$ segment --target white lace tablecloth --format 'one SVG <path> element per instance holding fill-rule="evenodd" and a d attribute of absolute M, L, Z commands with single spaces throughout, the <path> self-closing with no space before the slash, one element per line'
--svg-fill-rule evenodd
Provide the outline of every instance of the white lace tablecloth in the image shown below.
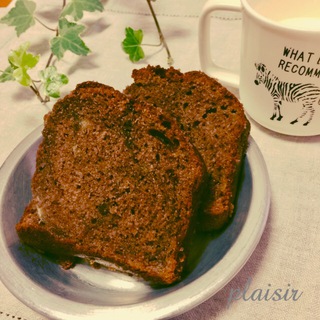
<path fill-rule="evenodd" d="M 249 260 L 229 284 L 208 300 L 190 311 L 175 318 L 177 320 L 227 320 L 268 319 L 311 320 L 320 319 L 320 158 L 320 136 L 312 137 L 290 137 L 270 132 L 252 121 L 252 136 L 259 146 L 265 159 L 270 175 L 272 198 L 270 212 L 265 231 L 256 249 Z M 70 82 L 63 90 L 63 95 L 73 89 L 77 83 L 87 80 L 94 80 L 109 84 L 121 90 L 129 83 L 132 69 L 142 67 L 149 63 L 166 66 L 166 54 L 164 50 L 152 48 L 146 50 L 146 60 L 135 64 L 131 63 L 122 51 L 120 44 L 124 37 L 124 27 L 142 28 L 145 33 L 145 42 L 157 43 L 157 33 L 145 0 L 113 0 L 104 2 L 105 9 L 103 13 L 85 15 L 85 22 L 88 28 L 84 35 L 84 40 L 94 53 L 87 57 L 76 57 L 68 54 L 59 64 L 59 69 L 69 74 Z M 181 1 L 159 0 L 153 3 L 174 60 L 174 66 L 184 71 L 200 69 L 198 50 L 198 19 L 204 0 L 187 0 Z M 46 106 L 41 105 L 30 90 L 18 87 L 15 83 L 0 84 L 0 166 L 18 143 L 43 122 L 43 116 L 52 107 L 52 101 Z M 212 18 L 217 30 L 213 36 L 215 47 L 214 55 L 217 63 L 233 70 L 239 70 L 239 54 L 241 23 L 239 16 L 227 16 L 219 15 Z M 7 67 L 7 56 L 10 49 L 15 48 L 25 40 L 31 40 L 33 49 L 40 50 L 47 34 L 38 24 L 17 40 L 12 29 L 0 24 L 0 69 Z M 13 296 L 0 281 L 0 320 L 18 319 L 25 320 L 44 320 L 45 318 L 31 310 Z M 280 299 L 276 301 L 258 298 L 272 291 L 281 290 L 282 294 L 291 288 L 297 291 L 296 298 Z M 49 0 L 38 2 L 47 19 L 54 5 Z M 246 295 L 228 304 L 231 295 L 236 289 L 247 290 Z M 12 3 L 8 8 L 0 8 L 1 17 L 12 7 Z"/>

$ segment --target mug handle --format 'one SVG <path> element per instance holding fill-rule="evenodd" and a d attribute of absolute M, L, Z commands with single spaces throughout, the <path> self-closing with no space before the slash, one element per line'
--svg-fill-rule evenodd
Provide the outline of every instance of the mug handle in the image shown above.
<path fill-rule="evenodd" d="M 199 41 L 199 52 L 200 62 L 202 70 L 210 76 L 217 79 L 227 86 L 230 86 L 235 88 L 239 88 L 239 75 L 234 72 L 228 70 L 218 66 L 214 63 L 211 57 L 210 40 L 210 15 L 215 11 L 241 12 L 241 4 L 239 0 L 236 1 L 232 0 L 208 0 L 205 4 L 200 15 L 199 22 L 199 33 L 198 37 Z"/>

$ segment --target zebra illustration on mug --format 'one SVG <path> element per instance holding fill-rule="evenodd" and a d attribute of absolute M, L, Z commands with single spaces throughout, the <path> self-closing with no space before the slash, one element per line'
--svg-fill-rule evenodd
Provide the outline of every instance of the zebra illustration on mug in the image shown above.
<path fill-rule="evenodd" d="M 311 122 L 315 112 L 314 105 L 316 101 L 320 108 L 320 88 L 314 84 L 308 83 L 291 83 L 282 81 L 270 71 L 266 67 L 262 62 L 258 64 L 254 64 L 257 70 L 256 78 L 254 82 L 256 85 L 263 84 L 271 94 L 274 104 L 274 110 L 270 119 L 273 120 L 275 119 L 279 121 L 283 118 L 281 111 L 282 101 L 297 103 L 300 102 L 303 106 L 301 115 L 289 123 L 294 124 L 305 118 L 303 125 L 306 126 Z"/>

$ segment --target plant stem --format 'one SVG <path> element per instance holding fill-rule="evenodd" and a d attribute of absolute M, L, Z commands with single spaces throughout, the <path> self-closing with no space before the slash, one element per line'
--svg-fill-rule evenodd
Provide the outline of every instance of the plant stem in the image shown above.
<path fill-rule="evenodd" d="M 54 55 L 53 54 L 52 50 L 49 57 L 49 58 L 46 65 L 46 68 L 50 66 L 52 60 Z M 56 36 L 60 35 L 59 34 L 59 29 L 58 28 L 54 31 L 56 31 Z"/>
<path fill-rule="evenodd" d="M 41 103 L 45 103 L 51 100 L 50 99 L 48 96 L 45 96 L 45 98 L 42 97 L 38 88 L 35 83 L 35 81 L 34 80 L 32 85 L 30 85 L 31 90 L 33 91 L 40 101 Z M 42 21 L 35 17 L 36 21 L 38 22 L 47 29 L 51 31 L 54 31 L 57 37 L 59 34 L 59 29 L 58 27 L 54 29 L 49 27 L 45 25 Z M 50 66 L 52 62 L 52 60 L 54 56 L 53 52 L 51 51 L 49 58 L 46 64 L 46 68 Z M 63 10 L 66 5 L 66 0 L 63 0 L 62 3 L 62 7 L 61 11 Z"/>
<path fill-rule="evenodd" d="M 169 48 L 167 44 L 164 36 L 162 32 L 158 21 L 152 5 L 151 4 L 151 0 L 147 0 L 148 5 L 154 20 L 159 34 L 160 42 L 161 43 L 163 44 L 167 52 L 167 56 L 168 64 L 171 65 L 173 64 L 173 59 L 171 56 L 171 54 Z"/>
<path fill-rule="evenodd" d="M 47 95 L 44 99 L 41 95 L 38 88 L 33 80 L 33 85 L 30 85 L 31 90 L 33 91 L 40 101 L 41 103 L 45 103 L 49 101 L 50 100 L 48 96 Z"/>
<path fill-rule="evenodd" d="M 44 27 L 49 30 L 52 31 L 57 32 L 57 28 L 53 29 L 55 28 L 51 28 L 49 27 L 38 18 L 35 16 L 34 15 L 34 19 Z M 63 0 L 62 3 L 62 7 L 61 11 L 63 10 L 66 5 L 66 0 Z"/>
<path fill-rule="evenodd" d="M 40 20 L 36 17 L 33 18 L 44 27 L 49 30 L 52 31 L 56 31 L 56 29 L 51 28 L 46 25 Z"/>
<path fill-rule="evenodd" d="M 52 51 L 47 62 L 46 67 L 46 68 L 50 66 L 53 56 L 53 55 Z"/>
<path fill-rule="evenodd" d="M 40 101 L 42 104 L 44 101 L 44 100 L 40 94 L 38 90 L 35 86 L 31 85 L 30 86 L 31 90 L 33 91 Z"/>

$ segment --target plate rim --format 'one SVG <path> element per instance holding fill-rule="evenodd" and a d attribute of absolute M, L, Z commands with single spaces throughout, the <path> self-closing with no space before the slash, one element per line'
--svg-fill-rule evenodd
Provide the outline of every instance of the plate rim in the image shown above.
<path fill-rule="evenodd" d="M 165 295 L 146 301 L 120 306 L 99 306 L 71 301 L 67 304 L 71 309 L 61 311 L 61 304 L 66 305 L 66 300 L 62 297 L 45 290 L 26 275 L 24 280 L 29 286 L 20 287 L 15 283 L 14 276 L 15 272 L 21 271 L 9 254 L 9 248 L 5 246 L 5 240 L 1 222 L 0 227 L 0 253 L 3 258 L 0 261 L 0 279 L 10 292 L 23 303 L 35 311 L 45 316 L 55 319 L 65 319 L 66 315 L 70 319 L 104 319 L 109 316 L 121 319 L 137 316 L 141 319 L 161 319 L 176 316 L 186 312 L 207 300 L 215 294 L 234 278 L 243 267 L 252 254 L 259 242 L 265 228 L 269 213 L 271 198 L 271 187 L 267 167 L 261 151 L 253 138 L 249 135 L 249 144 L 246 157 L 250 168 L 252 179 L 252 195 L 246 221 L 236 240 L 220 261 L 196 280 L 191 282 L 184 286 L 187 290 L 178 289 Z M 40 137 L 44 125 L 40 125 L 22 140 L 9 155 L 0 168 L 0 219 L 3 214 L 2 210 L 5 187 L 7 181 L 23 156 Z M 48 296 L 51 307 L 37 303 L 37 299 L 44 295 Z M 227 273 L 223 273 L 225 264 L 232 266 Z M 206 280 L 209 276 L 217 280 L 214 284 Z M 239 248 L 243 254 L 237 254 L 235 260 L 233 255 Z M 37 295 L 31 297 L 27 294 L 31 289 Z M 174 301 L 174 296 L 178 302 L 171 306 L 170 302 Z M 222 272 L 220 276 L 216 277 L 218 272 Z M 191 298 L 189 292 L 193 293 Z M 262 179 L 261 183 L 257 179 Z"/>

